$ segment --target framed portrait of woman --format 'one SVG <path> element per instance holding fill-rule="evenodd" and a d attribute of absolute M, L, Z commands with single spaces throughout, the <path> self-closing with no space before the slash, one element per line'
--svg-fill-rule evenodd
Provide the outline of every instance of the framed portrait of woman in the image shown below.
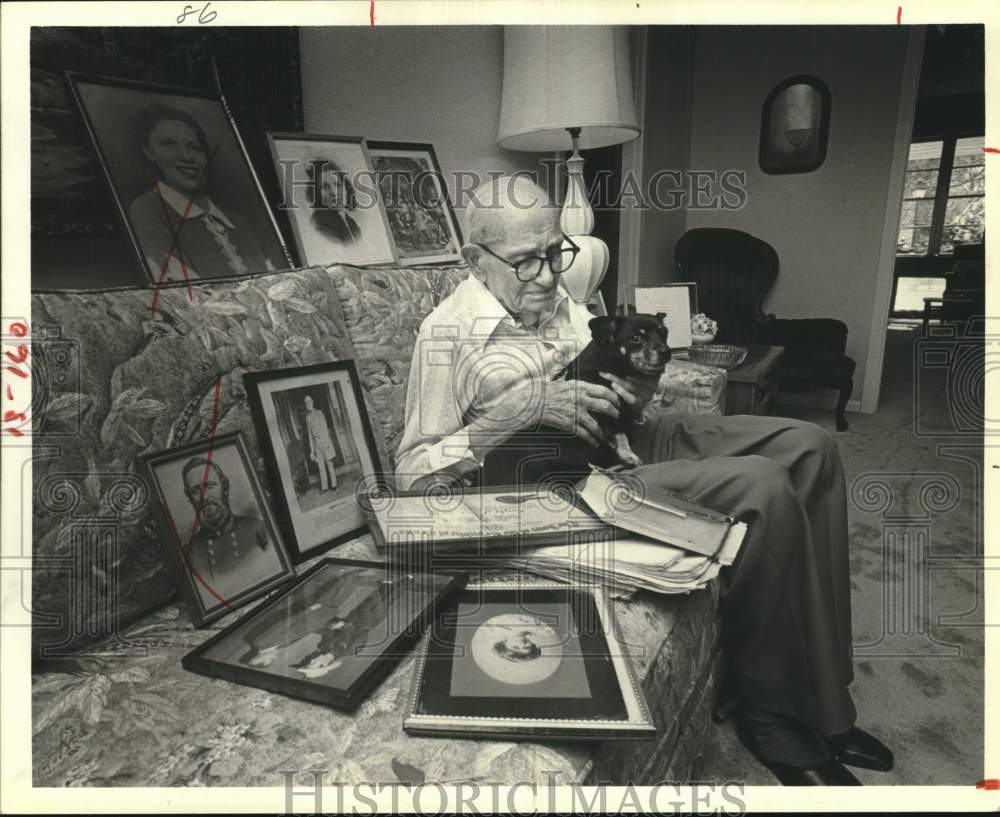
<path fill-rule="evenodd" d="M 139 260 L 152 285 L 167 281 L 240 276 L 288 268 L 292 263 L 223 96 L 200 90 L 67 72 L 66 77 Z"/>
<path fill-rule="evenodd" d="M 354 363 L 350 360 L 244 374 L 244 381 L 263 457 L 273 480 L 279 523 L 295 563 L 300 563 L 364 532 L 368 522 L 356 498 L 358 491 L 383 479 L 383 471 Z"/>
<path fill-rule="evenodd" d="M 282 195 L 278 210 L 287 216 L 300 261 L 307 265 L 341 263 L 357 265 L 395 264 L 397 259 L 390 236 L 385 210 L 373 175 L 365 142 L 362 137 L 280 133 L 267 133 Z"/>
<path fill-rule="evenodd" d="M 432 144 L 367 140 L 369 155 L 385 208 L 396 252 L 402 265 L 435 264 L 461 261 L 461 232 L 448 195 L 447 187 Z"/>

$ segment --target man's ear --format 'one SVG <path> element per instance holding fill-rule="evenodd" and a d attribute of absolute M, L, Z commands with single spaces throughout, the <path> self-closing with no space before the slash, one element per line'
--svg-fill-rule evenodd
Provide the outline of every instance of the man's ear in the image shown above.
<path fill-rule="evenodd" d="M 483 279 L 484 273 L 481 269 L 481 262 L 484 252 L 480 247 L 474 244 L 464 244 L 461 249 L 461 254 L 475 276 L 481 280 Z"/>
<path fill-rule="evenodd" d="M 613 316 L 598 316 L 589 321 L 588 326 L 591 332 L 594 341 L 601 345 L 613 343 L 620 318 Z"/>

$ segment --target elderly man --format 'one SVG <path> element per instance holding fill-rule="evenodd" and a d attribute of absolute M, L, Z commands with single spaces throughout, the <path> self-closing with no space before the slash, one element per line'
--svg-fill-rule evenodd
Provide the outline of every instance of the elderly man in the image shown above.
<path fill-rule="evenodd" d="M 632 446 L 647 465 L 637 471 L 651 491 L 660 487 L 677 491 L 747 522 L 750 529 L 737 562 L 722 575 L 723 634 L 739 701 L 737 728 L 742 742 L 787 785 L 859 785 L 843 763 L 881 771 L 892 768 L 892 753 L 875 738 L 853 725 L 857 714 L 847 688 L 853 678 L 845 484 L 837 447 L 828 434 L 812 424 L 789 419 L 751 416 L 721 417 L 667 415 L 633 428 Z M 539 187 L 522 177 L 502 177 L 477 189 L 468 209 L 468 242 L 462 250 L 471 274 L 421 325 L 409 382 L 406 426 L 397 457 L 397 477 L 403 487 L 418 488 L 447 474 L 473 484 L 492 450 L 512 436 L 545 425 L 577 436 L 596 446 L 604 440 L 593 413 L 615 416 L 622 401 L 641 406 L 651 398 L 648 385 L 608 376 L 610 387 L 551 379 L 590 342 L 589 312 L 559 287 L 560 276 L 573 262 L 575 253 L 559 230 L 557 210 Z"/>

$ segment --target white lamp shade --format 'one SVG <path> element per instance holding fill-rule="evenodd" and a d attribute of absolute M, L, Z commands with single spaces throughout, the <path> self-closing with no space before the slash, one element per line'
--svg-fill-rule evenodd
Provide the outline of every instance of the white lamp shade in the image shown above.
<path fill-rule="evenodd" d="M 570 140 L 566 128 L 581 128 L 579 149 L 596 148 L 630 141 L 640 134 L 634 105 L 627 29 L 622 26 L 506 26 L 504 33 L 503 83 L 498 145 L 505 149 L 535 152 L 547 152 L 570 149 Z"/>

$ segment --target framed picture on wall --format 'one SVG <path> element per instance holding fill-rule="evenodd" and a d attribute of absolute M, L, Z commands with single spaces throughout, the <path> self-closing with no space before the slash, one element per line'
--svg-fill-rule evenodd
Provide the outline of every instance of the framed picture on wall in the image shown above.
<path fill-rule="evenodd" d="M 400 263 L 407 265 L 444 263 L 461 261 L 461 232 L 447 192 L 447 187 L 432 144 L 368 140 L 367 144 L 375 176 L 386 210 L 391 234 Z"/>
<path fill-rule="evenodd" d="M 282 196 L 278 209 L 287 216 L 300 261 L 308 265 L 342 263 L 360 265 L 393 264 L 397 261 L 384 208 L 376 186 L 364 138 L 309 134 L 269 133 L 268 138 Z"/>
<path fill-rule="evenodd" d="M 244 374 L 244 381 L 263 456 L 272 477 L 279 522 L 294 561 L 299 563 L 366 531 L 366 518 L 355 497 L 360 485 L 379 484 L 383 472 L 353 360 Z"/>
<path fill-rule="evenodd" d="M 815 77 L 799 75 L 790 77 L 777 85 L 768 95 L 763 106 L 759 153 L 760 168 L 767 174 L 807 173 L 819 168 L 825 160 L 830 122 L 830 93 L 826 85 Z"/>
<path fill-rule="evenodd" d="M 175 557 L 183 596 L 195 626 L 207 624 L 235 608 L 256 599 L 295 575 L 294 570 L 239 432 L 150 454 L 144 459 L 155 493 L 154 502 L 162 540 Z"/>
<path fill-rule="evenodd" d="M 155 285 L 164 281 L 236 276 L 286 269 L 292 263 L 223 97 L 212 92 L 136 81 L 65 72 L 68 81 L 133 246 L 149 281 Z"/>

